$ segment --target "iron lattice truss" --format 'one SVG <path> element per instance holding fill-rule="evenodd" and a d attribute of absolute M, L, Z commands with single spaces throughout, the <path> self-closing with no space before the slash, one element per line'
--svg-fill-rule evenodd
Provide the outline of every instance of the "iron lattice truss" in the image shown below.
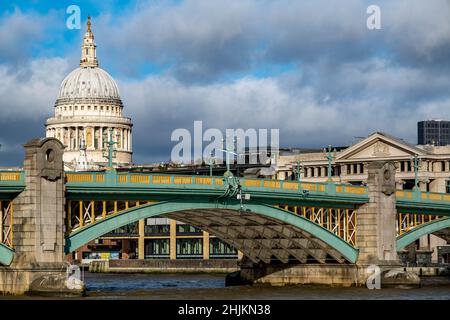
<path fill-rule="evenodd" d="M 357 248 L 357 224 L 358 210 L 346 208 L 334 208 L 307 206 L 296 206 L 280 204 L 275 206 L 305 218 L 321 226 L 350 244 Z M 93 200 L 89 201 L 83 200 L 70 200 L 67 206 L 67 227 L 68 234 L 110 216 L 143 204 L 155 203 L 158 201 L 150 200 L 143 201 L 103 200 Z M 443 218 L 443 216 L 425 214 L 409 213 L 398 213 L 396 224 L 397 235 L 400 236 L 424 224 Z M 12 202 L 3 201 L 2 208 L 3 229 L 2 238 L 4 244 L 11 246 L 12 232 L 10 226 L 12 222 Z"/>
<path fill-rule="evenodd" d="M 13 247 L 13 227 L 12 229 L 13 223 L 13 201 L 9 200 L 0 200 L 0 243 L 5 245 L 11 248 Z"/>
<path fill-rule="evenodd" d="M 411 231 L 416 228 L 425 224 L 441 219 L 445 218 L 444 216 L 424 214 L 420 213 L 397 213 L 397 219 L 396 224 L 397 236 L 401 236 L 406 233 Z"/>
<path fill-rule="evenodd" d="M 67 233 L 69 234 L 91 224 L 110 216 L 144 204 L 148 204 L 158 202 L 153 200 L 141 201 L 133 201 L 95 200 L 88 201 L 82 200 L 77 201 L 69 200 L 67 206 Z"/>
<path fill-rule="evenodd" d="M 331 208 L 321 207 L 303 206 L 278 205 L 278 207 L 304 217 L 305 218 L 319 225 L 347 242 L 356 248 L 357 242 L 356 238 L 357 234 L 357 209 Z"/>
<path fill-rule="evenodd" d="M 300 206 L 276 205 L 276 207 L 289 211 L 295 214 L 300 215 L 314 223 L 319 225 L 347 242 L 353 246 L 356 246 L 357 224 L 357 209 L 324 208 L 320 207 Z M 92 201 L 76 200 L 68 201 L 67 212 L 67 230 L 69 234 L 91 224 L 113 215 L 140 205 L 158 202 L 153 200 L 139 201 L 90 200 Z"/>

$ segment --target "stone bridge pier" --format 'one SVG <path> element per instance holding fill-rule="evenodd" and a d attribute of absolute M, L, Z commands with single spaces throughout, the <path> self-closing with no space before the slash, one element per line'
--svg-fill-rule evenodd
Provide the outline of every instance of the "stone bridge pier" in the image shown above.
<path fill-rule="evenodd" d="M 43 140 L 33 139 L 24 145 L 25 151 L 24 169 L 25 173 L 25 190 L 14 199 L 13 232 L 13 241 L 14 257 L 12 263 L 8 266 L 0 266 L 0 292 L 9 294 L 40 293 L 81 293 L 84 288 L 80 281 L 70 282 L 66 271 L 68 266 L 64 251 L 65 216 L 64 171 L 62 158 L 64 147 L 58 139 L 48 138 Z"/>
<path fill-rule="evenodd" d="M 314 284 L 342 286 L 365 286 L 369 276 L 375 280 L 375 274 L 379 274 L 379 283 L 384 286 L 401 284 L 418 285 L 420 280 L 417 276 L 403 271 L 402 264 L 397 258 L 396 245 L 396 205 L 395 164 L 388 162 L 375 162 L 368 165 L 368 184 L 369 202 L 358 207 L 357 230 L 357 240 L 358 258 L 356 263 L 291 264 L 255 264 L 245 257 L 241 261 L 241 270 L 227 276 L 227 285 L 246 283 L 256 283 L 277 285 L 296 284 Z"/>

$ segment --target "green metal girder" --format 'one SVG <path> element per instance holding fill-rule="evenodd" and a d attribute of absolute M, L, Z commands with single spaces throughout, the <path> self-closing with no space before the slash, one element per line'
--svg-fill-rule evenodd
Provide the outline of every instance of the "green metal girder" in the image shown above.
<path fill-rule="evenodd" d="M 446 203 L 435 201 L 426 200 L 416 201 L 411 201 L 397 200 L 397 211 L 403 213 L 412 213 L 430 215 L 435 215 L 450 216 L 450 203 Z"/>
<path fill-rule="evenodd" d="M 167 196 L 189 196 L 193 195 L 210 196 L 214 196 L 218 197 L 224 195 L 227 187 L 226 183 L 219 185 L 215 184 L 209 185 L 204 185 L 195 183 L 187 184 L 175 184 L 173 180 L 175 176 L 189 178 L 193 181 L 200 176 L 183 176 L 160 174 L 128 174 L 118 173 L 114 171 L 109 171 L 100 174 L 104 176 L 101 182 L 97 182 L 96 174 L 92 173 L 92 182 L 70 182 L 66 183 L 66 196 L 68 200 L 89 200 L 100 199 L 117 200 L 117 196 L 127 200 L 162 199 L 167 199 Z M 357 194 L 342 192 L 336 192 L 337 184 L 325 184 L 325 190 L 325 191 L 308 191 L 306 196 L 302 190 L 295 190 L 283 188 L 284 183 L 291 183 L 294 181 L 274 180 L 267 180 L 271 182 L 278 182 L 280 187 L 274 188 L 259 186 L 244 186 L 246 178 L 240 178 L 242 185 L 242 192 L 251 194 L 252 198 L 258 199 L 260 201 L 276 201 L 276 203 L 289 201 L 328 202 L 332 203 L 345 204 L 350 207 L 368 202 L 368 193 Z M 171 183 L 167 184 L 143 183 L 133 183 L 131 182 L 119 183 L 119 176 L 164 176 L 170 178 Z M 324 183 L 310 183 L 316 186 L 317 190 L 324 185 Z M 223 179 L 223 176 L 214 176 L 213 179 Z M 257 179 L 263 185 L 266 179 Z"/>
<path fill-rule="evenodd" d="M 431 234 L 435 232 L 446 228 L 450 228 L 450 218 L 443 218 L 441 219 L 435 220 L 417 227 L 410 231 L 398 237 L 397 236 L 397 241 L 396 245 L 397 251 L 399 251 L 408 245 L 425 235 Z"/>
<path fill-rule="evenodd" d="M 12 262 L 14 255 L 14 250 L 0 243 L 0 264 L 7 266 L 9 266 Z"/>
<path fill-rule="evenodd" d="M 66 239 L 66 252 L 71 252 L 85 244 L 115 229 L 142 219 L 179 211 L 197 209 L 226 209 L 240 211 L 240 204 L 236 202 L 221 203 L 189 200 L 176 200 L 144 205 L 127 210 L 89 225 L 69 235 Z M 254 213 L 258 215 L 269 217 L 297 227 L 307 232 L 320 239 L 339 252 L 349 261 L 353 263 L 357 262 L 358 250 L 345 241 L 329 231 L 301 216 L 295 215 L 287 211 L 264 204 L 254 203 L 246 203 L 243 210 Z"/>

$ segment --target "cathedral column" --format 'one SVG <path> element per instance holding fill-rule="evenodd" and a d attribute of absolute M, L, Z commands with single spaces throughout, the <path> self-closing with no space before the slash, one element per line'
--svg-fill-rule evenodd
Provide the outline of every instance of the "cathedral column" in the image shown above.
<path fill-rule="evenodd" d="M 64 136 L 65 138 L 66 128 L 64 127 L 63 126 L 60 130 L 61 135 L 60 140 L 63 144 L 63 145 L 67 145 L 67 141 L 66 143 Z"/>
<path fill-rule="evenodd" d="M 89 145 L 89 149 L 94 150 L 94 142 L 95 132 L 95 128 L 96 127 L 90 126 L 85 129 L 85 133 L 86 145 Z M 88 132 L 91 135 L 89 136 L 88 137 Z"/>
<path fill-rule="evenodd" d="M 75 139 L 75 144 L 74 149 L 78 149 L 79 143 L 79 130 L 78 126 L 76 126 L 75 135 L 76 141 Z"/>
<path fill-rule="evenodd" d="M 68 146 L 69 150 L 72 150 L 72 127 L 68 127 L 68 143 L 69 141 Z"/>
<path fill-rule="evenodd" d="M 95 126 L 91 126 L 90 128 L 91 132 L 91 149 L 94 150 L 95 150 Z"/>
<path fill-rule="evenodd" d="M 131 153 L 132 147 L 132 139 L 131 128 L 129 131 L 129 150 Z"/>
<path fill-rule="evenodd" d="M 99 148 L 101 151 L 103 148 L 103 128 L 101 125 L 99 128 L 99 139 L 100 143 Z"/>
<path fill-rule="evenodd" d="M 123 128 L 121 128 L 121 150 L 124 150 L 124 135 L 125 129 Z"/>

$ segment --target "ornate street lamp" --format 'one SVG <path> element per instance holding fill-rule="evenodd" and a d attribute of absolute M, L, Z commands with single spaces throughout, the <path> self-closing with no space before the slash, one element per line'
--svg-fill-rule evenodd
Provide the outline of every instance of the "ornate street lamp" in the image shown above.
<path fill-rule="evenodd" d="M 421 160 L 419 159 L 417 154 L 415 154 L 411 161 L 411 164 L 414 170 L 415 178 L 414 189 L 415 191 L 419 191 L 420 190 L 418 184 L 418 170 L 420 169 L 421 165 Z"/>
<path fill-rule="evenodd" d="M 210 176 L 211 178 L 213 175 L 213 153 L 211 150 L 209 162 Z"/>
<path fill-rule="evenodd" d="M 113 130 L 111 127 L 109 130 L 109 138 L 107 132 L 103 132 L 103 157 L 107 158 L 108 160 L 108 167 L 112 169 L 112 162 L 113 158 L 116 158 L 116 150 L 114 149 L 114 145 L 119 143 L 113 140 Z M 116 134 L 116 140 L 118 140 L 120 134 Z"/>
<path fill-rule="evenodd" d="M 233 175 L 230 169 L 230 154 L 236 155 L 237 157 L 237 153 L 234 152 L 234 138 L 233 140 L 233 144 L 231 147 L 227 142 L 225 149 L 217 149 L 219 150 L 226 153 L 226 164 L 227 170 L 224 174 L 225 177 L 232 178 L 233 176 Z M 224 142 L 224 139 L 222 139 L 222 142 Z"/>
<path fill-rule="evenodd" d="M 332 181 L 331 175 L 332 171 L 332 163 L 336 157 L 336 149 L 332 150 L 332 146 L 330 145 L 329 144 L 328 148 L 324 148 L 323 151 L 323 153 L 325 157 L 328 161 L 328 177 L 327 182 L 331 183 Z"/>

